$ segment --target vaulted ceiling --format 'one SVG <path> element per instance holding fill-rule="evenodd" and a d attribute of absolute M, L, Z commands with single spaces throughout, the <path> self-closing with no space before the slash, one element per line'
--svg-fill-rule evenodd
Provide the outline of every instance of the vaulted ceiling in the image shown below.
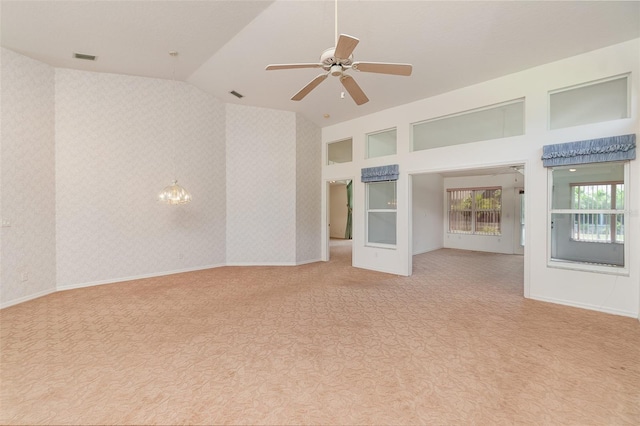
<path fill-rule="evenodd" d="M 343 88 L 337 78 L 329 78 L 300 102 L 290 101 L 291 96 L 320 73 L 317 69 L 265 71 L 265 66 L 272 63 L 317 62 L 321 53 L 335 44 L 335 0 L 308 1 L 294 0 L 260 1 L 2 1 L 0 10 L 2 46 L 57 67 L 187 81 L 227 102 L 299 112 L 322 127 L 491 79 L 570 56 L 640 37 L 640 1 L 363 1 L 342 0 L 338 2 L 338 32 L 358 37 L 360 41 L 354 52 L 354 60 L 381 62 L 405 62 L 413 64 L 413 75 L 405 77 L 350 71 L 371 101 L 359 107 L 347 95 L 342 99 Z M 72 58 L 74 52 L 97 55 L 97 62 L 88 62 Z M 233 89 L 245 96 L 241 100 L 230 94 Z M 171 49 L 180 52 L 177 60 L 169 56 Z"/>

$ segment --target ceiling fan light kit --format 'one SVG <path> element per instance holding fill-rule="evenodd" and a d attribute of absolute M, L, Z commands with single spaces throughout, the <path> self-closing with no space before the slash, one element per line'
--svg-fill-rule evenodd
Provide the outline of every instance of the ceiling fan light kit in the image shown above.
<path fill-rule="evenodd" d="M 309 68 L 321 68 L 326 72 L 319 75 L 310 82 L 294 95 L 291 99 L 295 101 L 300 101 L 329 76 L 339 77 L 343 86 L 358 106 L 370 101 L 352 76 L 345 72 L 351 69 L 361 72 L 406 76 L 411 75 L 413 65 L 400 63 L 364 62 L 353 62 L 353 51 L 359 42 L 358 38 L 344 34 L 340 34 L 335 47 L 327 49 L 321 54 L 319 63 L 274 64 L 266 66 L 266 70 L 275 70 Z"/>

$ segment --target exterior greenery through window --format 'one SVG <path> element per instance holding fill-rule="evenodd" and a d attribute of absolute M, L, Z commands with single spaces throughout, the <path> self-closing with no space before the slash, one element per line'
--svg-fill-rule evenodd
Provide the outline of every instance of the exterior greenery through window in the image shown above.
<path fill-rule="evenodd" d="M 611 211 L 624 209 L 624 182 L 612 182 L 610 183 L 578 184 L 571 184 L 571 208 L 582 212 L 573 214 L 572 234 L 571 238 L 576 241 L 591 242 L 620 243 L 624 242 L 624 215 Z"/>
<path fill-rule="evenodd" d="M 502 191 L 502 187 L 494 187 L 490 188 L 477 188 L 447 189 L 448 203 L 448 219 L 449 225 L 448 229 L 450 233 L 459 233 L 485 235 L 501 235 L 501 213 Z"/>

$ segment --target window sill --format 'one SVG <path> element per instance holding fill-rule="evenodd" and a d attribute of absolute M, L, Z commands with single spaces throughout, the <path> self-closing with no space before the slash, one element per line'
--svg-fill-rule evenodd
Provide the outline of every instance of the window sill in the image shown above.
<path fill-rule="evenodd" d="M 629 276 L 629 268 L 624 266 L 611 265 L 588 263 L 576 261 L 553 259 L 549 259 L 546 265 L 550 268 L 572 270 L 584 272 L 598 273 L 612 275 L 625 276 Z"/>

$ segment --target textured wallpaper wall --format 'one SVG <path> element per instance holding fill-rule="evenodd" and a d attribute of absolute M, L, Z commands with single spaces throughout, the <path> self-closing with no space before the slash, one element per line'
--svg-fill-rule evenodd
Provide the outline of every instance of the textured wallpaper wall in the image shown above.
<path fill-rule="evenodd" d="M 54 68 L 6 49 L 1 48 L 1 123 L 0 187 L 2 219 L 11 222 L 11 227 L 1 227 L 0 306 L 26 298 L 54 291 L 56 286 L 55 205 L 54 133 Z"/>
<path fill-rule="evenodd" d="M 12 226 L 1 228 L 0 306 L 6 306 L 57 290 L 227 264 L 295 264 L 320 259 L 320 128 L 295 113 L 225 104 L 188 84 L 164 80 L 54 68 L 2 48 L 2 129 L 0 213 Z M 156 202 L 157 193 L 175 177 L 194 195 L 192 203 L 181 206 L 169 206 Z"/>
<path fill-rule="evenodd" d="M 211 96 L 185 83 L 145 78 L 59 69 L 56 73 L 56 188 L 57 284 L 61 288 L 91 283 L 223 264 L 225 260 L 225 126 L 224 105 Z M 157 195 L 174 177 L 174 167 L 180 183 L 192 193 L 193 201 L 187 205 L 171 206 L 156 202 Z"/>
<path fill-rule="evenodd" d="M 295 113 L 229 104 L 226 106 L 227 212 L 227 263 L 232 264 L 292 264 L 296 262 L 296 121 Z"/>
<path fill-rule="evenodd" d="M 301 115 L 297 113 L 296 118 L 296 263 L 302 263 L 320 260 L 321 256 L 321 210 L 322 206 L 321 199 L 321 143 L 321 129 Z"/>

